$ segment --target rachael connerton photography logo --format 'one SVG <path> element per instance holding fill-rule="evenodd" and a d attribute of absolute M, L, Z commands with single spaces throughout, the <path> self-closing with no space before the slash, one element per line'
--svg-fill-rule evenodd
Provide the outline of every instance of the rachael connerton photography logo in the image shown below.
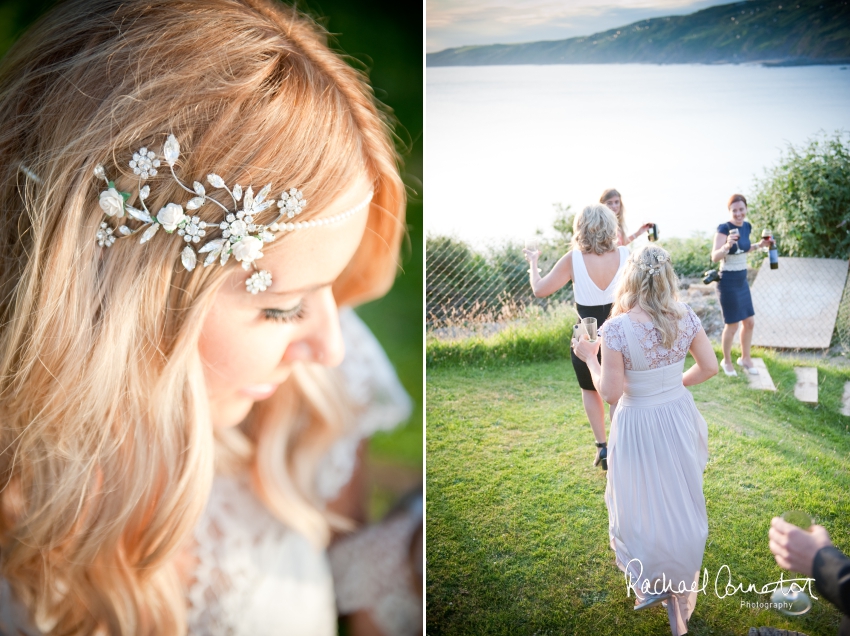
<path fill-rule="evenodd" d="M 800 578 L 784 579 L 784 573 L 780 573 L 780 580 L 763 584 L 760 588 L 751 582 L 745 588 L 742 582 L 734 584 L 730 567 L 724 564 L 720 567 L 714 580 L 714 594 L 721 599 L 741 593 L 771 594 L 779 588 L 796 592 L 806 591 L 812 599 L 819 600 L 812 591 L 813 578 Z M 640 595 L 658 595 L 670 592 L 677 594 L 696 592 L 707 593 L 709 575 L 707 567 L 703 569 L 702 584 L 699 588 L 697 579 L 689 587 L 682 580 L 674 590 L 672 581 L 666 579 L 666 575 L 662 572 L 662 578 L 651 582 L 647 578 L 641 582 L 638 590 L 637 584 L 641 579 L 643 568 L 641 561 L 637 558 L 633 558 L 627 564 L 625 577 L 628 598 L 633 590 L 637 594 L 640 590 Z M 741 600 L 741 607 L 751 607 L 758 608 L 769 607 L 778 609 L 790 607 L 789 603 L 748 602 Z M 635 562 L 640 567 L 637 577 L 633 577 L 632 566 Z"/>

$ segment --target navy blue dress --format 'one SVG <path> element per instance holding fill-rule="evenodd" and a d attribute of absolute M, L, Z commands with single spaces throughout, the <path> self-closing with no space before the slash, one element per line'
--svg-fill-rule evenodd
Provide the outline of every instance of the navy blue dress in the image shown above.
<path fill-rule="evenodd" d="M 749 287 L 747 279 L 747 269 L 742 270 L 724 270 L 719 273 L 721 277 L 718 286 L 719 297 L 723 318 L 725 324 L 734 324 L 754 315 L 754 311 Z M 734 254 L 747 251 L 751 248 L 750 234 L 753 226 L 745 220 L 740 228 L 729 222 L 719 225 L 717 229 L 718 233 L 728 236 L 731 228 L 736 226 L 740 233 L 737 245 L 732 247 L 729 253 Z"/>

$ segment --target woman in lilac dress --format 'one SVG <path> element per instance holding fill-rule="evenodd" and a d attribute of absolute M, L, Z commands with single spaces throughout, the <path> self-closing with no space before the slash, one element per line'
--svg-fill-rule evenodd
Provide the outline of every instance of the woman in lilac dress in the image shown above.
<path fill-rule="evenodd" d="M 696 605 L 697 587 L 708 529 L 702 478 L 708 455 L 706 424 L 686 387 L 701 383 L 717 373 L 717 361 L 712 347 L 695 313 L 677 298 L 678 281 L 667 252 L 656 246 L 647 246 L 629 258 L 614 299 L 614 307 L 601 339 L 591 344 L 585 337 L 574 345 L 576 354 L 585 360 L 603 399 L 610 404 L 619 402 L 613 419 L 609 441 L 609 466 L 605 499 L 609 514 L 609 539 L 619 568 L 625 573 L 636 598 L 636 610 L 662 603 L 666 605 L 672 635 L 678 636 L 687 632 L 687 623 Z M 684 361 L 690 351 L 696 363 L 684 372 Z M 595 357 L 602 342 L 602 365 Z"/>

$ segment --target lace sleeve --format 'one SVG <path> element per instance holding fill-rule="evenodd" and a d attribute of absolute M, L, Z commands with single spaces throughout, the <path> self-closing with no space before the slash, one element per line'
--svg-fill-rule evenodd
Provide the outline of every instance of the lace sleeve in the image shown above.
<path fill-rule="evenodd" d="M 390 361 L 375 337 L 353 310 L 346 308 L 340 310 L 340 323 L 346 350 L 345 358 L 339 369 L 350 398 L 357 410 L 355 426 L 350 432 L 336 441 L 319 463 L 316 478 L 316 492 L 326 500 L 333 499 L 344 485 L 351 479 L 355 466 L 357 448 L 361 441 L 379 431 L 391 430 L 409 418 L 414 405 L 401 384 Z"/>
<path fill-rule="evenodd" d="M 685 304 L 686 313 L 683 319 L 684 323 L 684 330 L 687 335 L 688 349 L 695 336 L 699 333 L 702 328 L 702 325 L 700 319 L 689 305 Z"/>
<path fill-rule="evenodd" d="M 606 345 L 611 349 L 620 352 L 622 352 L 625 345 L 625 336 L 624 336 L 622 323 L 615 318 L 607 321 L 606 322 L 603 327 L 604 340 Z"/>
<path fill-rule="evenodd" d="M 626 369 L 632 369 L 629 349 L 626 345 L 626 339 L 624 331 L 623 320 L 628 320 L 629 318 L 623 315 L 607 321 L 604 325 L 603 333 L 606 345 L 611 349 L 620 352 L 623 356 L 624 364 Z"/>

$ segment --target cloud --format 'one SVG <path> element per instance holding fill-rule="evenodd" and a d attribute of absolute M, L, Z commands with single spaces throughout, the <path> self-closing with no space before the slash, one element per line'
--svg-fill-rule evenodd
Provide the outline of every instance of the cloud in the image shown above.
<path fill-rule="evenodd" d="M 561 39 L 594 33 L 651 17 L 692 12 L 711 5 L 724 3 L 729 0 L 608 0 L 602 3 L 594 0 L 518 0 L 514 3 L 503 0 L 427 0 L 426 18 L 427 32 L 427 48 L 429 52 L 462 45 L 524 42 L 548 39 Z"/>

